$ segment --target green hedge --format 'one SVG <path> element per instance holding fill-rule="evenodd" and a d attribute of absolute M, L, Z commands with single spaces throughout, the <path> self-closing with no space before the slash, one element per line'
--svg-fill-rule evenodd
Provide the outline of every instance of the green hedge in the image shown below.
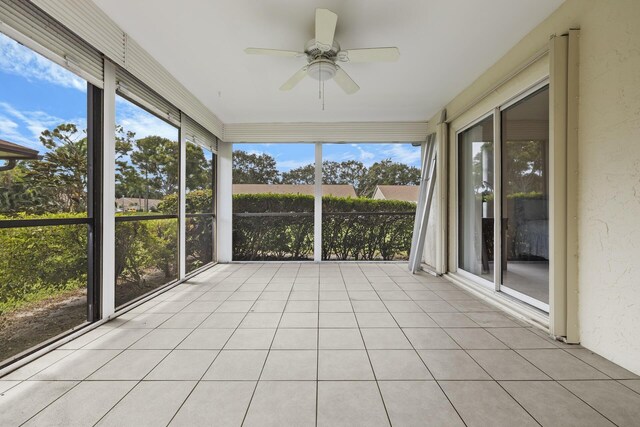
<path fill-rule="evenodd" d="M 169 279 L 175 277 L 177 273 L 178 225 L 176 219 L 163 219 L 159 220 L 131 221 L 116 223 L 115 241 L 116 253 L 115 265 L 116 277 L 119 284 L 124 282 L 135 283 L 141 283 L 150 270 L 157 270 L 162 272 L 163 277 Z"/>
<path fill-rule="evenodd" d="M 193 218 L 188 218 L 185 225 L 186 249 L 187 254 L 186 265 L 188 272 L 192 271 L 211 262 L 213 258 L 213 222 L 211 217 L 197 217 Z M 186 196 L 186 213 L 213 213 L 213 206 L 212 191 L 210 190 L 197 190 L 188 192 Z M 178 194 L 172 194 L 165 197 L 162 202 L 158 205 L 158 211 L 162 213 L 174 214 L 178 212 Z"/>
<path fill-rule="evenodd" d="M 85 224 L 0 229 L 0 313 L 14 310 L 31 302 L 38 301 L 70 290 L 87 288 L 87 246 L 88 228 Z M 115 265 L 118 284 L 144 282 L 150 273 L 166 278 L 174 278 L 177 274 L 177 220 L 151 220 L 147 221 L 119 222 L 116 226 L 116 259 Z M 34 215 L 18 214 L 11 217 L 0 215 L 0 221 L 8 219 L 43 219 L 82 218 L 86 214 L 56 214 Z"/>
<path fill-rule="evenodd" d="M 386 260 L 407 259 L 410 250 L 416 206 L 414 203 L 394 200 L 378 200 L 363 198 L 349 198 L 323 197 L 323 216 L 322 233 L 323 237 L 322 252 L 323 259 Z M 359 212 L 364 213 L 359 215 L 347 214 L 342 215 L 333 213 L 348 213 Z M 411 215 L 399 214 L 399 212 L 411 212 Z"/>
<path fill-rule="evenodd" d="M 87 274 L 87 225 L 62 225 L 58 226 L 32 227 L 0 229 L 0 313 L 18 308 L 28 302 L 42 299 L 49 295 L 73 289 L 86 288 Z M 47 214 L 36 217 L 45 219 L 83 217 L 83 214 Z M 20 214 L 9 217 L 0 215 L 0 220 L 35 218 L 31 215 Z"/>
<path fill-rule="evenodd" d="M 287 194 L 241 194 L 233 196 L 233 214 L 244 213 L 291 213 L 291 216 L 256 217 L 243 217 L 235 215 L 233 219 L 233 260 L 258 260 L 307 259 L 313 255 L 313 231 L 314 223 L 313 218 L 314 200 L 313 196 Z M 299 216 L 302 212 L 306 216 Z"/>
<path fill-rule="evenodd" d="M 187 193 L 186 198 L 186 213 L 209 213 L 213 211 L 212 196 L 212 190 L 195 190 Z M 178 214 L 178 196 L 176 193 L 165 196 L 158 206 L 158 211 L 167 214 Z"/>
<path fill-rule="evenodd" d="M 410 247 L 416 205 L 409 202 L 360 198 L 342 198 L 326 196 L 323 200 L 323 242 L 322 253 L 323 259 L 384 260 L 407 259 Z M 314 196 L 286 194 L 241 194 L 233 196 L 233 214 L 248 213 L 291 213 L 291 216 L 257 217 L 246 217 L 235 215 L 233 223 L 233 255 L 235 260 L 254 260 L 311 259 L 313 254 L 313 222 Z M 394 212 L 409 212 L 413 214 L 403 215 Z M 306 216 L 295 215 L 306 212 Z"/>

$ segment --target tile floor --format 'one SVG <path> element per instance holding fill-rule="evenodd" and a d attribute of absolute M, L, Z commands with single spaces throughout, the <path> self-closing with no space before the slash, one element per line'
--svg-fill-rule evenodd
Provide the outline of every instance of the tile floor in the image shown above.
<path fill-rule="evenodd" d="M 0 379 L 0 425 L 123 426 L 165 425 L 330 426 L 427 425 L 458 426 L 569 426 L 640 425 L 640 378 L 579 346 L 567 346 L 549 339 L 544 334 L 495 309 L 438 277 L 407 274 L 405 265 L 380 263 L 284 264 L 221 264 Z"/>

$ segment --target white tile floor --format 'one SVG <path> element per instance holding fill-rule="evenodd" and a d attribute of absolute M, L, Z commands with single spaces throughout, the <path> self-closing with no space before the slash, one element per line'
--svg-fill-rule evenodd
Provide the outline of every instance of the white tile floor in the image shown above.
<path fill-rule="evenodd" d="M 0 379 L 0 425 L 121 426 L 203 425 L 318 426 L 361 425 L 524 426 L 528 425 L 587 426 L 640 425 L 640 378 L 585 349 L 553 342 L 542 333 L 496 310 L 444 280 L 424 274 L 413 276 L 401 264 L 221 264 Z"/>

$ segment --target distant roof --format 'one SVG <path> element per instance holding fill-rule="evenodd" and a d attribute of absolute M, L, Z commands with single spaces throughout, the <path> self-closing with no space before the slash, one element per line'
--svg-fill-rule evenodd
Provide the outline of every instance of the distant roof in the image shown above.
<path fill-rule="evenodd" d="M 378 185 L 377 188 L 383 195 L 384 199 L 391 200 L 397 200 L 404 201 L 417 202 L 419 193 L 419 186 L 415 185 Z"/>
<path fill-rule="evenodd" d="M 314 185 L 277 184 L 233 184 L 233 194 L 263 194 L 267 193 L 280 194 L 295 194 L 314 195 Z M 357 197 L 354 187 L 351 185 L 322 185 L 323 195 L 327 195 L 339 197 Z"/>
<path fill-rule="evenodd" d="M 128 197 L 121 197 L 116 199 L 116 203 L 118 207 L 123 207 L 126 209 L 133 207 L 142 207 L 146 206 L 146 198 Z M 151 208 L 157 207 L 163 201 L 159 199 L 148 199 L 148 207 Z"/>
<path fill-rule="evenodd" d="M 13 143 L 0 139 L 0 159 L 6 160 L 11 159 L 15 159 L 19 160 L 24 159 L 37 159 L 38 151 Z"/>

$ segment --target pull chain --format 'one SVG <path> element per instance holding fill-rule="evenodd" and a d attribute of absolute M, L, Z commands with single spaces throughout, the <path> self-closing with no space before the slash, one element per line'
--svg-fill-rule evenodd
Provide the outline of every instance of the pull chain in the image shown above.
<path fill-rule="evenodd" d="M 319 65 L 319 75 L 320 77 L 318 81 L 319 81 L 319 90 L 318 94 L 319 96 L 319 100 L 321 100 L 322 111 L 326 110 L 325 109 L 325 99 L 324 84 L 324 80 L 322 80 L 322 62 L 320 62 Z"/>
<path fill-rule="evenodd" d="M 320 101 L 322 98 L 322 82 L 321 78 L 322 74 L 322 62 L 321 62 L 317 65 L 319 65 L 319 80 L 318 78 L 319 84 L 319 91 L 318 93 Z"/>

